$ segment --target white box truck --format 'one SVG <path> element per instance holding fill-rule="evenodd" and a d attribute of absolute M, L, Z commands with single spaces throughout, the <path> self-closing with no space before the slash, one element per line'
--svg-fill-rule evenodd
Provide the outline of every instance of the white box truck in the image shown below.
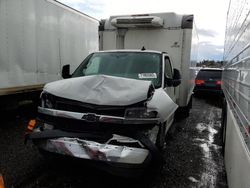
<path fill-rule="evenodd" d="M 196 74 L 195 68 L 197 63 L 198 53 L 198 37 L 194 22 L 193 21 L 193 15 L 180 15 L 173 13 L 156 13 L 154 14 L 133 15 L 117 16 L 112 16 L 107 20 L 102 20 L 100 28 L 100 50 L 127 49 L 140 49 L 144 48 L 148 50 L 154 50 L 162 52 L 166 52 L 169 56 L 173 68 L 180 70 L 182 81 L 179 87 L 173 88 L 165 88 L 168 90 L 168 94 L 179 107 L 182 115 L 188 116 L 192 101 L 192 96 Z"/>
<path fill-rule="evenodd" d="M 66 79 L 46 84 L 41 95 L 41 100 L 38 110 L 38 118 L 30 122 L 28 129 L 31 133 L 26 136 L 35 143 L 46 156 L 50 152 L 99 162 L 106 165 L 126 169 L 141 170 L 153 161 L 159 161 L 161 157 L 160 152 L 164 145 L 166 133 L 173 122 L 174 114 L 179 105 L 189 109 L 195 75 L 193 71 L 195 66 L 195 59 L 191 60 L 191 54 L 197 52 L 197 36 L 194 28 L 192 15 L 185 16 L 172 13 L 112 17 L 100 25 L 100 46 L 104 51 L 95 52 L 86 57 L 76 70 L 70 75 L 70 65 L 63 66 L 62 75 Z"/>
<path fill-rule="evenodd" d="M 0 101 L 0 105 L 7 104 L 4 106 L 10 106 L 11 103 L 16 103 L 21 94 L 26 94 L 25 97 L 32 97 L 31 93 L 37 91 L 41 91 L 45 83 L 61 79 L 61 69 L 63 64 L 69 64 L 73 67 L 76 68 L 82 60 L 91 52 L 98 50 L 98 31 L 99 21 L 62 4 L 53 0 L 27 0 L 17 1 L 1 0 L 0 3 Z"/>
<path fill-rule="evenodd" d="M 250 35 L 250 17 L 249 13 L 250 5 L 250 0 L 243 1 L 231 0 L 230 3 L 227 15 L 227 19 L 225 40 L 224 53 L 224 69 L 222 75 L 222 85 L 225 97 L 225 99 L 222 111 L 222 132 L 224 157 L 227 175 L 228 187 L 250 187 L 249 175 L 250 173 L 250 45 L 249 41 Z"/>

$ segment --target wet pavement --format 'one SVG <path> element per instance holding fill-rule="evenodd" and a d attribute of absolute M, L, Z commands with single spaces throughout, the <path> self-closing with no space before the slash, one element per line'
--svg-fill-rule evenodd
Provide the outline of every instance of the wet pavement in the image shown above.
<path fill-rule="evenodd" d="M 138 188 L 143 187 L 157 188 L 170 187 L 227 187 L 223 158 L 221 154 L 220 127 L 221 110 L 220 105 L 220 98 L 216 96 L 206 99 L 205 96 L 193 99 L 193 107 L 188 118 L 176 121 L 170 130 L 167 136 L 167 142 L 163 152 L 164 159 L 165 161 L 161 169 L 155 170 L 148 170 L 146 174 L 139 178 L 128 179 L 109 174 L 97 169 L 85 162 L 67 160 L 51 161 L 45 160 L 31 143 L 24 145 L 24 132 L 28 119 L 34 116 L 34 109 L 29 107 L 24 108 L 13 117 L 9 114 L 5 118 L 1 117 L 0 124 L 0 170 L 4 177 L 6 187 L 104 187 L 125 187 L 130 188 L 134 187 Z"/>

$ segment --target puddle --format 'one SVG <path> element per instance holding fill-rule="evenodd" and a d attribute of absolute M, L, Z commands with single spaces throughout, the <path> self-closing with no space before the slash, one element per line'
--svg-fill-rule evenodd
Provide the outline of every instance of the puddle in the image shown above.
<path fill-rule="evenodd" d="M 193 182 L 195 183 L 200 182 L 198 180 L 193 177 L 189 177 L 188 179 Z"/>
<path fill-rule="evenodd" d="M 208 126 L 204 123 L 198 123 L 196 127 L 196 130 L 197 128 L 200 133 L 204 131 L 207 127 Z"/>
<path fill-rule="evenodd" d="M 203 151 L 205 158 L 209 158 L 210 156 L 210 150 L 207 143 L 202 143 L 204 144 L 200 144 L 200 146 L 203 150 Z"/>
<path fill-rule="evenodd" d="M 215 121 L 216 116 L 214 112 L 214 109 L 211 109 L 208 118 L 208 123 L 198 123 L 196 127 L 196 128 L 201 134 L 202 138 L 196 138 L 195 140 L 199 146 L 202 150 L 203 154 L 203 163 L 204 161 L 203 168 L 203 172 L 202 172 L 200 181 L 192 181 L 196 183 L 197 183 L 197 187 L 216 187 L 217 176 L 219 168 L 215 161 L 213 157 L 213 152 L 217 153 L 219 150 L 220 146 L 214 144 L 214 139 L 215 135 L 219 132 L 214 128 L 219 126 L 219 125 L 218 121 Z M 194 180 L 191 178 L 192 179 L 189 178 L 190 181 Z M 205 133 L 205 137 L 204 139 L 204 135 Z"/>

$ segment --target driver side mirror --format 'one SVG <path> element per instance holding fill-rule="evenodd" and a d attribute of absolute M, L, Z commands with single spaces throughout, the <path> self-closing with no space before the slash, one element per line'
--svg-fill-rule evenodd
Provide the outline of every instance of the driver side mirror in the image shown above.
<path fill-rule="evenodd" d="M 71 77 L 70 72 L 70 66 L 68 63 L 66 66 L 65 64 L 62 68 L 62 76 L 65 80 L 66 79 Z"/>

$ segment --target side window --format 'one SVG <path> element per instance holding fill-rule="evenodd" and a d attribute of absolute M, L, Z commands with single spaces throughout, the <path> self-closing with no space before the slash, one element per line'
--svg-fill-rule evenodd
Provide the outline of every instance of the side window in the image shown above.
<path fill-rule="evenodd" d="M 168 57 L 165 57 L 165 76 L 168 78 L 173 78 L 172 73 L 172 69 L 170 61 Z"/>

